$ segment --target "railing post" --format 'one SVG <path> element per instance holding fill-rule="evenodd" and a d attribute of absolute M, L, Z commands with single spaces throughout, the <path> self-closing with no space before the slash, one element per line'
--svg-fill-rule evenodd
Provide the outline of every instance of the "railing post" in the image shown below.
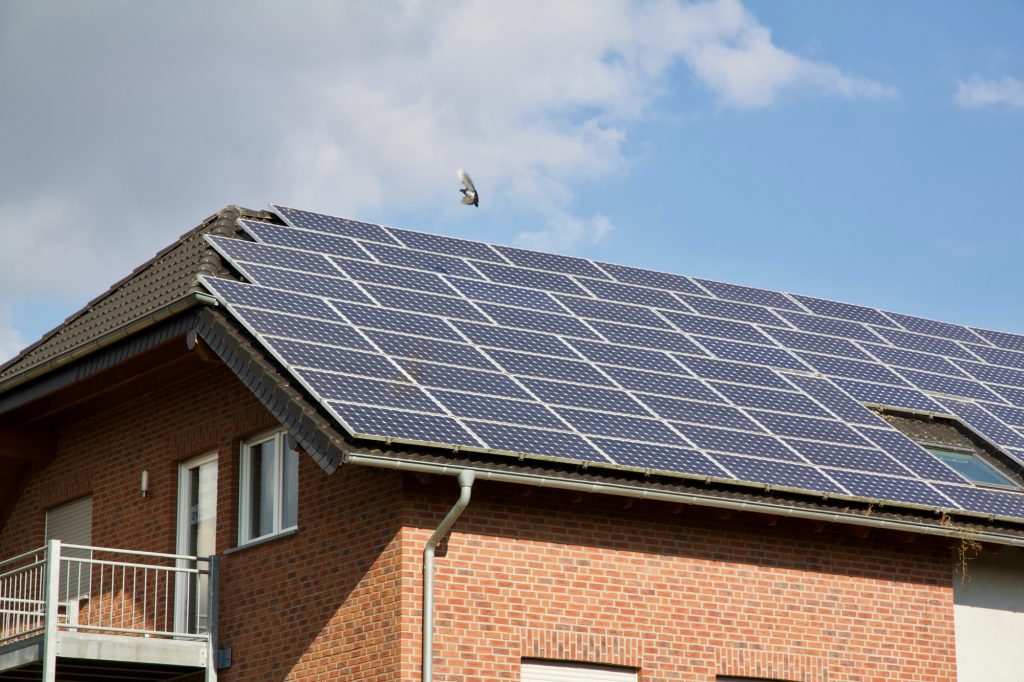
<path fill-rule="evenodd" d="M 207 560 L 208 576 L 207 584 L 208 622 L 209 654 L 207 659 L 206 682 L 215 682 L 217 678 L 217 671 L 219 660 L 219 575 L 220 571 L 219 556 L 214 554 L 209 556 Z"/>
<path fill-rule="evenodd" d="M 44 621 L 42 682 L 55 682 L 56 674 L 59 586 L 61 555 L 61 542 L 57 539 L 51 539 L 46 547 Z"/>

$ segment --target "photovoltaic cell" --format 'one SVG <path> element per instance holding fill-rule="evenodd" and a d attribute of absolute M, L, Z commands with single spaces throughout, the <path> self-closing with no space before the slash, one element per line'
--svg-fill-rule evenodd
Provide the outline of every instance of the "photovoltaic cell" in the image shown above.
<path fill-rule="evenodd" d="M 561 407 L 553 409 L 581 433 L 592 435 L 609 436 L 624 439 L 678 445 L 683 445 L 684 441 L 676 434 L 662 423 L 652 419 Z"/>
<path fill-rule="evenodd" d="M 318 298 L 304 295 L 279 291 L 275 289 L 240 283 L 234 281 L 203 276 L 200 281 L 217 296 L 229 304 L 260 308 L 286 313 L 292 313 L 325 320 L 340 321 L 338 313 L 324 301 Z"/>
<path fill-rule="evenodd" d="M 1003 332 L 978 329 L 973 329 L 977 334 L 987 341 L 1001 348 L 1020 351 L 1024 351 L 1024 336 Z"/>
<path fill-rule="evenodd" d="M 1024 447 L 1024 437 L 995 418 L 990 414 L 977 405 L 960 401 L 950 400 L 940 400 L 941 404 L 950 412 L 957 416 L 971 428 L 996 444 L 1012 447 Z"/>
<path fill-rule="evenodd" d="M 705 354 L 695 344 L 683 335 L 677 332 L 652 329 L 626 325 L 610 322 L 594 321 L 590 325 L 610 342 L 628 345 L 700 355 Z"/>
<path fill-rule="evenodd" d="M 782 311 L 781 315 L 794 326 L 803 331 L 842 337 L 846 339 L 853 339 L 872 342 L 877 342 L 881 340 L 864 325 L 858 322 L 847 321 L 787 311 Z"/>
<path fill-rule="evenodd" d="M 990 363 L 1021 369 L 1024 369 L 1024 353 L 983 346 L 973 345 L 965 345 L 968 350 L 982 359 Z"/>
<path fill-rule="evenodd" d="M 478 279 L 482 276 L 462 259 L 449 256 L 412 250 L 373 243 L 366 243 L 364 247 L 368 251 L 381 262 L 387 264 L 424 270 L 446 275 L 451 275 Z"/>
<path fill-rule="evenodd" d="M 768 368 L 725 361 L 684 356 L 675 356 L 677 360 L 697 376 L 714 379 L 744 383 L 765 387 L 787 389 L 791 387 L 774 372 Z"/>
<path fill-rule="evenodd" d="M 628 347 L 607 343 L 574 339 L 568 339 L 568 343 L 572 346 L 584 357 L 594 362 L 599 363 L 611 364 L 650 370 L 674 373 L 681 373 L 685 371 L 665 352 Z"/>
<path fill-rule="evenodd" d="M 792 350 L 803 350 L 842 356 L 848 358 L 868 360 L 871 358 L 851 342 L 846 340 L 814 334 L 778 329 L 765 329 L 766 333 L 774 338 L 781 345 Z"/>
<path fill-rule="evenodd" d="M 342 402 L 331 402 L 330 407 L 357 435 L 374 436 L 385 438 L 394 438 L 451 445 L 474 446 L 479 447 L 480 443 L 454 419 L 444 416 L 349 404 Z"/>
<path fill-rule="evenodd" d="M 366 254 L 353 240 L 343 237 L 304 230 L 299 230 L 260 222 L 243 220 L 239 221 L 246 231 L 261 243 L 318 252 L 322 254 L 336 255 L 354 258 L 366 258 Z"/>
<path fill-rule="evenodd" d="M 943 493 L 965 509 L 986 514 L 1013 517 L 1017 519 L 1024 517 L 1024 496 L 1017 494 L 992 490 L 987 490 L 974 487 L 955 486 L 944 484 L 936 484 L 937 488 Z"/>
<path fill-rule="evenodd" d="M 477 268 L 491 280 L 498 283 L 521 286 L 536 289 L 587 296 L 586 292 L 573 281 L 570 277 L 556 273 L 536 271 L 484 262 L 475 264 Z"/>
<path fill-rule="evenodd" d="M 771 341 L 752 325 L 742 322 L 718 319 L 686 314 L 673 311 L 665 311 L 664 315 L 669 318 L 674 325 L 685 332 L 741 341 L 766 344 L 771 345 Z"/>
<path fill-rule="evenodd" d="M 375 345 L 388 355 L 457 365 L 480 369 L 497 370 L 496 366 L 487 359 L 481 352 L 469 345 L 444 341 L 416 336 L 392 333 L 375 330 L 366 330 L 366 334 Z"/>
<path fill-rule="evenodd" d="M 799 461 L 799 457 L 787 448 L 776 438 L 769 436 L 697 425 L 679 423 L 674 427 L 697 446 L 705 450 L 717 451 L 733 454 L 743 454 L 780 459 Z M 717 454 L 716 459 L 723 461 Z"/>
<path fill-rule="evenodd" d="M 760 427 L 748 418 L 738 409 L 722 404 L 712 404 L 676 398 L 642 394 L 637 396 L 641 400 L 658 416 L 666 420 L 675 421 L 682 421 L 752 431 L 761 431 Z"/>
<path fill-rule="evenodd" d="M 229 260 L 234 263 L 241 261 L 285 268 L 292 270 L 339 276 L 339 271 L 324 255 L 243 240 L 210 235 L 206 235 L 207 241 Z"/>
<path fill-rule="evenodd" d="M 416 232 L 393 228 L 389 228 L 390 233 L 398 238 L 402 243 L 411 248 L 438 253 L 471 258 L 479 260 L 505 263 L 504 259 L 499 256 L 491 246 L 487 244 L 433 234 Z"/>
<path fill-rule="evenodd" d="M 606 263 L 599 263 L 602 268 L 620 282 L 687 293 L 702 294 L 705 292 L 688 278 L 680 275 L 659 272 Z"/>
<path fill-rule="evenodd" d="M 724 299 L 761 305 L 787 310 L 799 310 L 799 307 L 783 294 L 777 292 L 750 287 L 700 279 L 696 281 L 717 296 Z"/>
<path fill-rule="evenodd" d="M 288 222 L 298 227 L 320 230 L 353 237 L 392 244 L 398 243 L 383 228 L 377 225 L 349 219 L 309 212 L 282 206 L 274 205 L 274 210 Z"/>
<path fill-rule="evenodd" d="M 601 462 L 605 463 L 609 461 L 581 437 L 570 433 L 466 420 L 466 425 L 492 449 L 533 454 L 562 459 Z"/>
<path fill-rule="evenodd" d="M 595 296 L 602 299 L 648 306 L 658 308 L 690 311 L 689 307 L 678 299 L 671 293 L 655 289 L 602 280 L 580 279 L 579 282 Z"/>
<path fill-rule="evenodd" d="M 916 332 L 956 340 L 978 343 L 982 340 L 966 327 L 897 313 L 887 312 L 888 316 L 899 323 L 908 330 Z"/>
<path fill-rule="evenodd" d="M 528 378 L 522 379 L 523 385 L 543 402 L 548 404 L 587 408 L 612 412 L 647 416 L 649 412 L 628 394 L 620 390 Z"/>
<path fill-rule="evenodd" d="M 897 501 L 924 506 L 949 508 L 951 503 L 927 483 L 911 479 L 882 476 L 838 470 L 827 470 L 828 474 L 837 481 L 853 495 L 858 497 L 888 501 Z"/>
<path fill-rule="evenodd" d="M 432 273 L 422 272 L 399 267 L 345 259 L 332 259 L 335 264 L 348 275 L 357 281 L 381 284 L 427 292 L 451 295 L 456 293 L 452 288 L 448 286 L 440 276 Z"/>
<path fill-rule="evenodd" d="M 596 334 L 589 329 L 584 323 L 572 316 L 549 313 L 533 310 L 502 306 L 481 302 L 480 307 L 486 314 L 498 324 L 522 329 L 587 338 L 597 338 Z"/>
<path fill-rule="evenodd" d="M 564 424 L 545 407 L 535 402 L 529 402 L 440 390 L 434 390 L 430 393 L 454 415 L 460 417 L 468 417 L 528 426 L 533 426 L 564 429 Z"/>
<path fill-rule="evenodd" d="M 470 299 L 556 312 L 564 312 L 563 308 L 547 293 L 533 290 L 472 280 L 449 278 L 449 283 L 466 297 Z"/>
<path fill-rule="evenodd" d="M 896 385 L 906 385 L 905 381 L 891 371 L 875 363 L 865 362 L 803 352 L 796 353 L 805 362 L 820 372 L 829 376 L 849 378 Z"/>
<path fill-rule="evenodd" d="M 1008 402 L 1014 405 L 1024 406 L 1024 389 L 1015 388 L 995 385 L 990 387 L 993 391 L 997 393 Z"/>
<path fill-rule="evenodd" d="M 970 353 L 954 341 L 935 338 L 919 334 L 883 328 L 873 328 L 875 332 L 894 345 L 903 348 L 963 359 L 971 360 L 975 359 Z"/>
<path fill-rule="evenodd" d="M 574 275 L 580 275 L 600 279 L 607 279 L 606 275 L 592 263 L 583 259 L 568 256 L 546 253 L 503 246 L 494 247 L 513 264 L 525 267 Z"/>
<path fill-rule="evenodd" d="M 732 402 L 737 405 L 786 412 L 797 413 L 811 416 L 830 417 L 829 413 L 806 396 L 801 393 L 718 382 L 709 382 L 712 386 Z"/>
<path fill-rule="evenodd" d="M 586 362 L 532 355 L 511 351 L 491 350 L 488 354 L 505 369 L 512 374 L 554 379 L 565 381 L 598 385 L 610 385 L 609 381 L 592 366 Z"/>
<path fill-rule="evenodd" d="M 367 284 L 366 289 L 380 304 L 386 307 L 402 309 L 414 312 L 472 321 L 486 322 L 486 318 L 470 303 L 463 299 L 421 292 Z"/>
<path fill-rule="evenodd" d="M 523 399 L 530 399 L 529 395 L 524 391 L 510 378 L 502 374 L 415 360 L 400 359 L 396 361 L 417 384 L 428 387 L 467 391 Z"/>
<path fill-rule="evenodd" d="M 349 321 L 358 326 L 414 334 L 455 341 L 461 341 L 461 339 L 451 326 L 444 321 L 436 317 L 369 306 L 347 303 L 338 305 L 338 309 Z"/>
<path fill-rule="evenodd" d="M 867 445 L 867 442 L 852 429 L 841 422 L 787 414 L 782 414 L 756 410 L 749 410 L 747 414 L 759 422 L 771 433 L 782 436 L 811 439 L 856 445 Z"/>
<path fill-rule="evenodd" d="M 859 427 L 858 432 L 872 442 L 881 448 L 889 455 L 920 477 L 927 480 L 944 481 L 959 483 L 966 483 L 965 479 L 913 441 L 903 434 L 893 429 L 882 430 Z"/>
<path fill-rule="evenodd" d="M 717 357 L 723 359 L 766 365 L 773 367 L 786 368 L 806 371 L 810 368 L 798 359 L 788 351 L 778 348 L 746 343 L 730 341 L 705 337 L 697 337 L 697 341 Z"/>
<path fill-rule="evenodd" d="M 921 389 L 930 391 L 958 396 L 970 397 L 999 403 L 999 398 L 989 390 L 973 381 L 959 379 L 907 369 L 903 369 L 900 373 L 914 385 Z"/>
<path fill-rule="evenodd" d="M 599 448 L 615 463 L 624 466 L 704 476 L 710 476 L 722 478 L 732 478 L 725 471 L 704 455 L 694 450 L 668 446 L 599 438 L 594 438 L 593 442 Z"/>
<path fill-rule="evenodd" d="M 880 312 L 872 308 L 799 295 L 793 296 L 809 310 L 816 314 L 839 318 L 852 321 L 868 323 L 883 326 L 894 326 L 893 322 Z"/>
<path fill-rule="evenodd" d="M 406 380 L 404 373 L 386 358 L 374 352 L 364 352 L 283 339 L 267 339 L 267 343 L 284 361 L 293 366 L 337 372 L 398 381 Z"/>
<path fill-rule="evenodd" d="M 965 376 L 963 372 L 951 362 L 940 356 L 878 345 L 864 344 L 865 349 L 881 361 L 894 366 L 911 368 L 961 377 Z"/>
<path fill-rule="evenodd" d="M 1012 426 L 1024 427 L 1024 410 L 1020 407 L 1013 407 L 986 403 L 981 406 L 987 411 L 1003 422 Z"/>
<path fill-rule="evenodd" d="M 304 380 L 322 397 L 331 401 L 341 401 L 435 413 L 439 413 L 440 409 L 421 388 L 408 383 L 402 383 L 355 377 L 308 370 L 297 370 L 297 374 Z"/>
<path fill-rule="evenodd" d="M 468 322 L 454 321 L 454 326 L 466 336 L 472 342 L 479 345 L 549 355 L 572 358 L 576 357 L 566 344 L 556 336 L 550 334 L 506 328 L 501 326 L 478 324 Z"/>
<path fill-rule="evenodd" d="M 669 324 L 649 309 L 634 305 L 615 303 L 591 299 L 560 295 L 556 295 L 557 299 L 567 308 L 574 313 L 583 317 L 599 319 L 658 328 L 671 329 Z"/>
<path fill-rule="evenodd" d="M 1024 387 L 1024 371 L 1004 367 L 1000 367 L 965 361 L 958 361 L 958 364 L 972 376 L 984 382 L 1010 385 L 1018 387 Z"/>
<path fill-rule="evenodd" d="M 716 459 L 742 481 L 758 482 L 776 487 L 834 493 L 843 493 L 841 489 L 811 466 L 786 462 L 763 460 L 746 457 L 726 455 L 715 455 Z"/>
<path fill-rule="evenodd" d="M 665 374 L 615 367 L 602 366 L 602 369 L 618 383 L 628 390 L 666 395 L 715 402 L 724 402 L 700 380 L 677 375 Z"/>
<path fill-rule="evenodd" d="M 808 460 L 817 465 L 905 476 L 909 473 L 894 460 L 878 449 L 861 448 L 844 445 L 794 439 L 786 439 L 787 444 Z"/>
<path fill-rule="evenodd" d="M 835 383 L 852 397 L 860 402 L 893 407 L 897 407 L 926 412 L 943 412 L 942 408 L 930 398 L 916 389 L 888 386 L 844 379 L 834 379 Z"/>
<path fill-rule="evenodd" d="M 346 301 L 361 303 L 371 303 L 370 299 L 360 291 L 354 283 L 344 279 L 257 265 L 246 264 L 242 266 L 247 277 L 261 286 Z"/>
<path fill-rule="evenodd" d="M 335 323 L 252 309 L 237 306 L 235 313 L 256 332 L 262 334 L 316 342 L 356 349 L 371 350 L 371 347 L 354 328 L 341 322 L 340 317 Z"/>
<path fill-rule="evenodd" d="M 702 314 L 711 316 L 756 323 L 780 326 L 788 326 L 782 319 L 769 309 L 761 306 L 691 295 L 679 294 L 678 297 L 684 301 L 694 310 Z"/>
<path fill-rule="evenodd" d="M 878 425 L 880 421 L 876 415 L 841 390 L 830 384 L 827 380 L 793 375 L 787 375 L 787 379 L 812 397 L 841 419 L 850 422 L 871 425 Z"/>

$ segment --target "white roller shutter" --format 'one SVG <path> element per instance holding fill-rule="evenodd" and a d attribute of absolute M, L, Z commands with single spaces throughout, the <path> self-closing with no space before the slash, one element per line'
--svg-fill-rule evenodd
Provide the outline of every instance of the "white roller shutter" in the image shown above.
<path fill-rule="evenodd" d="M 637 674 L 635 670 L 625 668 L 581 663 L 561 661 L 523 660 L 521 668 L 521 682 L 637 682 Z"/>
<path fill-rule="evenodd" d="M 84 497 L 47 510 L 45 536 L 47 545 L 51 539 L 61 540 L 62 544 L 79 545 L 92 545 L 92 497 Z M 78 562 L 61 560 L 59 600 L 63 601 L 88 595 L 91 581 L 91 565 Z M 62 557 L 75 558 L 90 558 L 90 551 L 84 550 L 62 549 Z"/>

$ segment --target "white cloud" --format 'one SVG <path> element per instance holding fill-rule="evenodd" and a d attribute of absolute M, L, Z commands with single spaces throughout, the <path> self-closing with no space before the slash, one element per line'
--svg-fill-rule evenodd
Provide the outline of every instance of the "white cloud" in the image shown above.
<path fill-rule="evenodd" d="M 961 107 L 974 108 L 1002 104 L 1018 108 L 1024 108 L 1024 81 L 1007 76 L 997 80 L 985 79 L 973 75 L 970 79 L 958 81 L 955 100 Z"/>
<path fill-rule="evenodd" d="M 271 200 L 370 219 L 387 212 L 437 216 L 437 222 L 486 221 L 487 214 L 529 227 L 513 237 L 518 243 L 564 251 L 582 250 L 604 239 L 614 229 L 608 218 L 574 206 L 579 184 L 628 169 L 630 134 L 636 122 L 655 110 L 675 68 L 684 67 L 725 106 L 752 108 L 772 105 L 787 91 L 801 89 L 845 98 L 891 96 L 892 88 L 785 50 L 738 0 L 704 2 L 603 0 L 568 2 L 465 0 L 446 2 L 332 3 L 309 0 L 284 4 L 194 0 L 148 3 L 13 0 L 0 6 L 0 89 L 10 103 L 0 141 L 0 297 L 33 291 L 95 295 L 199 219 L 228 202 L 260 207 Z M 468 168 L 482 192 L 479 213 L 458 205 L 454 168 Z"/>

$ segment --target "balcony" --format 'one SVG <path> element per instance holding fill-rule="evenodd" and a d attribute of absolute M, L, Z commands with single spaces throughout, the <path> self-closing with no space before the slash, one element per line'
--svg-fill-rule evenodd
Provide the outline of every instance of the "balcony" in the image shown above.
<path fill-rule="evenodd" d="M 124 682 L 180 679 L 212 681 L 216 679 L 217 583 L 217 557 L 198 557 L 71 545 L 54 540 L 44 547 L 0 562 L 0 680 L 40 680 L 47 682 L 117 679 Z"/>

